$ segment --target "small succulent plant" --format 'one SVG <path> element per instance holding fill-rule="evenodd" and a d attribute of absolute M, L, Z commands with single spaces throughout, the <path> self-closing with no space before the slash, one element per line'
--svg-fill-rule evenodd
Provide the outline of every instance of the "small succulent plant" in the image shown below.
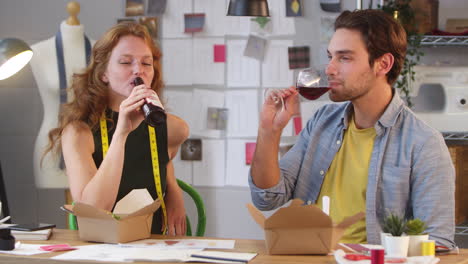
<path fill-rule="evenodd" d="M 418 218 L 415 219 L 407 220 L 405 233 L 409 235 L 420 235 L 425 233 L 423 233 L 427 227 L 425 223 L 425 222 Z"/>
<path fill-rule="evenodd" d="M 393 236 L 401 236 L 406 230 L 406 222 L 404 218 L 396 214 L 390 213 L 384 220 L 383 224 L 383 228 L 382 228 L 385 233 L 389 233 Z"/>

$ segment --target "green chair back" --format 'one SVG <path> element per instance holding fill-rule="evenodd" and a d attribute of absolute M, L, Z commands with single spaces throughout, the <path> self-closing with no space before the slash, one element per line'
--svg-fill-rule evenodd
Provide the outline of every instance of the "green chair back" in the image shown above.
<path fill-rule="evenodd" d="M 193 200 L 195 204 L 197 209 L 198 221 L 195 236 L 204 236 L 205 231 L 206 227 L 206 214 L 204 204 L 201 195 L 190 185 L 179 179 L 176 180 L 180 188 L 188 194 Z M 68 214 L 68 226 L 70 230 L 78 230 L 78 227 L 76 217 L 72 214 Z M 187 215 L 186 217 L 187 229 L 186 236 L 192 236 L 192 231 L 190 221 Z"/>

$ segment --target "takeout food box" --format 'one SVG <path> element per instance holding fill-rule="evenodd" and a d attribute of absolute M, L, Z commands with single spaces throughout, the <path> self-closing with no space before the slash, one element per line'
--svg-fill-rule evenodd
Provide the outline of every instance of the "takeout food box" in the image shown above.
<path fill-rule="evenodd" d="M 299 199 L 295 199 L 288 207 L 278 209 L 274 214 L 267 218 L 256 208 L 251 204 L 247 204 L 248 210 L 256 222 L 264 229 L 266 246 L 268 254 L 327 254 L 334 249 L 346 228 L 363 218 L 365 214 L 361 212 L 353 216 L 347 218 L 338 224 L 334 224 L 329 216 L 322 211 L 321 209 L 314 205 L 304 205 L 303 201 Z"/>
<path fill-rule="evenodd" d="M 122 243 L 142 239 L 149 238 L 151 234 L 151 230 L 153 214 L 160 206 L 159 199 L 153 200 L 151 196 L 146 189 L 134 189 L 117 203 L 112 213 L 108 211 L 86 204 L 77 202 L 73 207 L 69 205 L 65 206 L 68 210 L 72 211 L 77 218 L 80 239 L 86 241 L 113 243 Z"/>

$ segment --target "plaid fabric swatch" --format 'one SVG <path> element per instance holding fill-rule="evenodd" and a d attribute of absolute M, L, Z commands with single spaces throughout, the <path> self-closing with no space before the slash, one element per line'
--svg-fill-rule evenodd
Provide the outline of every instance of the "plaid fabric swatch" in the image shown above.
<path fill-rule="evenodd" d="M 303 46 L 299 47 L 288 47 L 289 68 L 289 69 L 308 68 L 310 65 L 310 51 L 308 46 Z"/>
<path fill-rule="evenodd" d="M 200 32 L 202 31 L 204 26 L 205 20 L 205 14 L 203 13 L 195 13 L 191 14 L 184 14 L 185 29 L 184 33 Z"/>

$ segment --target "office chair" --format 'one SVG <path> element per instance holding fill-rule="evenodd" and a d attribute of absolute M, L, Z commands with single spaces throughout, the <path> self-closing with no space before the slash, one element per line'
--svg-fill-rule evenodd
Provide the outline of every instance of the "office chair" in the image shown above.
<path fill-rule="evenodd" d="M 188 194 L 193 200 L 195 204 L 197 209 L 198 221 L 195 236 L 203 236 L 205 232 L 206 224 L 206 216 L 204 204 L 202 198 L 198 192 L 190 185 L 179 179 L 176 180 L 180 188 Z M 74 230 L 78 230 L 78 226 L 77 224 L 76 217 L 72 214 L 68 214 L 68 223 L 69 229 Z M 186 217 L 187 228 L 186 235 L 188 236 L 192 236 L 192 231 L 190 221 L 187 215 Z"/>

